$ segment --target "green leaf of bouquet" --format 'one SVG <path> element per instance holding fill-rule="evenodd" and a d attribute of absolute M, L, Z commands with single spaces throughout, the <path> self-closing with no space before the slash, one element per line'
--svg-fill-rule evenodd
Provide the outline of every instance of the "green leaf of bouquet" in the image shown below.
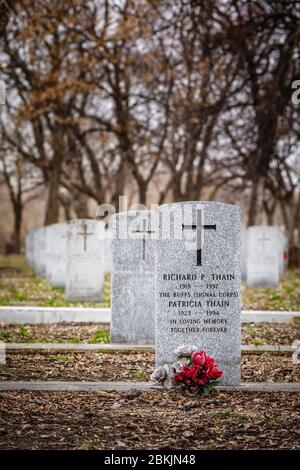
<path fill-rule="evenodd" d="M 214 387 L 220 384 L 220 381 L 218 380 L 212 380 L 214 381 L 210 381 L 209 384 L 210 387 Z"/>
<path fill-rule="evenodd" d="M 205 396 L 209 395 L 210 391 L 211 391 L 211 387 L 207 384 L 208 385 L 205 385 L 203 389 L 203 393 Z"/>

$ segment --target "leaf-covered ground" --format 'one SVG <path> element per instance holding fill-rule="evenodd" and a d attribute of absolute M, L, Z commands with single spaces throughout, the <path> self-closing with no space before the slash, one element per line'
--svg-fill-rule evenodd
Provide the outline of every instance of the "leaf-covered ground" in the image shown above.
<path fill-rule="evenodd" d="M 75 306 L 99 306 L 108 307 L 110 304 L 110 280 L 108 275 L 106 278 L 103 303 L 83 302 L 66 302 L 64 298 L 64 290 L 52 288 L 48 282 L 42 279 L 35 277 L 33 273 L 26 265 L 24 256 L 12 256 L 0 256 L 0 305 L 18 305 L 54 307 Z M 300 270 L 288 270 L 281 279 L 278 287 L 273 289 L 249 288 L 242 286 L 242 307 L 246 310 L 285 310 L 300 311 Z"/>
<path fill-rule="evenodd" d="M 300 449 L 300 432 L 299 428 L 300 412 L 300 393 L 262 393 L 220 392 L 214 391 L 208 397 L 194 396 L 175 391 L 169 391 L 140 393 L 100 392 L 96 393 L 76 392 L 22 392 L 1 392 L 0 397 L 1 410 L 0 425 L 0 449 L 156 449 Z"/>
<path fill-rule="evenodd" d="M 109 324 L 104 325 L 90 324 L 63 323 L 61 324 L 51 324 L 29 325 L 20 326 L 16 325 L 8 325 L 0 324 L 0 340 L 6 342 L 29 343 L 74 343 L 74 344 L 82 342 L 95 343 L 109 343 Z"/>
<path fill-rule="evenodd" d="M 64 342 L 75 343 L 87 342 L 92 343 L 105 343 L 109 342 L 109 325 L 105 325 L 89 324 L 78 324 L 74 323 L 72 324 L 27 325 L 23 326 L 13 325 L 0 325 L 0 340 L 7 342 L 30 343 L 46 342 L 49 343 L 60 343 Z M 300 340 L 300 323 L 275 324 L 265 323 L 253 324 L 242 324 L 242 344 L 262 345 L 267 344 L 291 345 L 293 341 Z"/>
<path fill-rule="evenodd" d="M 84 352 L 65 352 L 61 353 L 33 352 L 23 351 L 25 352 L 8 352 L 6 359 L 6 364 L 0 367 L 0 380 L 56 380 L 79 381 L 148 381 L 149 377 L 155 366 L 154 352 L 112 353 Z M 242 382 L 262 382 L 266 381 L 279 382 L 300 382 L 300 365 L 293 365 L 291 355 L 286 353 L 281 355 L 265 353 L 258 355 L 250 354 L 242 356 Z"/>

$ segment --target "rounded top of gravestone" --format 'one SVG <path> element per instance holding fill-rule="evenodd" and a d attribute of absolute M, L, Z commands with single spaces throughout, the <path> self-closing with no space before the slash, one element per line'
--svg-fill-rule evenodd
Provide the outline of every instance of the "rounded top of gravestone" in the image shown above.
<path fill-rule="evenodd" d="M 90 218 L 75 218 L 77 219 L 72 219 L 67 221 L 68 224 L 72 224 L 89 223 L 99 223 L 104 224 L 104 222 L 100 221 Z"/>
<path fill-rule="evenodd" d="M 140 216 L 144 216 L 142 215 L 148 216 L 155 213 L 153 212 L 155 211 L 144 209 L 139 209 L 135 210 L 132 210 L 119 212 L 111 215 L 111 221 L 114 221 L 123 218 L 130 218 Z"/>
<path fill-rule="evenodd" d="M 41 226 L 43 227 L 39 227 L 36 229 L 36 233 L 42 233 L 46 231 L 47 230 L 47 226 Z"/>
<path fill-rule="evenodd" d="M 162 209 L 173 206 L 195 205 L 206 205 L 217 206 L 215 205 L 223 206 L 227 206 L 231 208 L 236 208 L 239 210 L 241 210 L 240 206 L 236 204 L 232 204 L 216 201 L 178 201 L 176 202 L 163 204 L 158 207 L 159 210 Z"/>
<path fill-rule="evenodd" d="M 282 233 L 280 227 L 276 226 L 268 225 L 254 225 L 247 228 L 251 231 L 259 231 L 257 232 L 263 231 L 276 232 L 281 234 Z"/>
<path fill-rule="evenodd" d="M 55 223 L 50 225 L 45 226 L 48 228 L 50 227 L 51 228 L 55 228 L 53 229 L 58 228 L 58 229 L 61 228 L 65 227 L 67 226 L 67 222 L 57 222 L 59 223 Z"/>
<path fill-rule="evenodd" d="M 131 211 L 124 211 L 113 215 L 111 220 L 112 234 L 112 238 L 119 239 L 137 239 L 145 236 L 152 237 L 155 232 L 156 220 L 156 212 L 149 210 L 135 210 Z"/>

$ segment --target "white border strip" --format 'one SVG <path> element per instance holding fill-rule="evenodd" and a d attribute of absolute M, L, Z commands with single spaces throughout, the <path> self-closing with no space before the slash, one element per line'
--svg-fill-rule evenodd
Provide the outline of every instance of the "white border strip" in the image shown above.
<path fill-rule="evenodd" d="M 110 391 L 122 391 L 139 390 L 143 392 L 153 391 L 157 390 L 161 392 L 163 388 L 150 382 L 78 382 L 56 381 L 2 381 L 0 384 L 0 391 L 38 391 L 42 390 L 50 392 L 61 391 L 85 391 L 89 392 Z M 258 383 L 249 382 L 247 383 L 242 383 L 239 387 L 220 386 L 222 385 L 216 387 L 217 390 L 224 390 L 248 392 L 300 392 L 300 383 L 295 382 L 285 383 L 257 382 Z"/>
<path fill-rule="evenodd" d="M 15 324 L 19 325 L 30 324 L 39 324 L 70 323 L 110 323 L 111 319 L 111 308 L 101 308 L 57 307 L 42 307 L 2 306 L 0 309 L 0 324 Z M 242 311 L 241 320 L 244 323 L 258 323 L 262 322 L 273 323 L 286 323 L 291 321 L 295 318 L 300 319 L 300 312 L 285 311 Z"/>
<path fill-rule="evenodd" d="M 110 308 L 67 308 L 59 307 L 61 308 L 49 307 L 0 307 L 0 323 L 5 324 L 18 324 L 22 325 L 27 324 L 46 324 L 65 323 L 63 322 L 72 323 L 110 323 L 111 316 L 111 312 Z"/>
<path fill-rule="evenodd" d="M 120 344 L 82 343 L 10 343 L 8 342 L 4 343 L 7 351 L 44 351 L 48 352 L 57 351 L 87 351 L 108 352 L 147 351 L 155 351 L 155 345 Z M 257 346 L 253 345 L 241 345 L 241 351 L 244 353 L 262 353 L 267 352 L 290 353 L 294 352 L 297 347 L 292 345 L 261 345 Z"/>

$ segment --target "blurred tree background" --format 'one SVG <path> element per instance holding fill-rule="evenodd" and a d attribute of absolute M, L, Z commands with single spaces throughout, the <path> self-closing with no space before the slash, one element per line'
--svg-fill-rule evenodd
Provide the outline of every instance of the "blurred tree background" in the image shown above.
<path fill-rule="evenodd" d="M 94 216 L 97 204 L 112 203 L 117 207 L 119 195 L 127 195 L 131 201 L 145 204 L 204 199 L 240 204 L 243 209 L 245 226 L 263 223 L 284 225 L 291 246 L 300 246 L 300 189 L 299 105 L 292 100 L 292 83 L 300 77 L 300 2 L 289 0 L 162 0 L 158 2 L 143 0 L 0 0 L 0 79 L 6 83 L 6 104 L 0 107 L 0 205 L 2 249 L 18 253 L 25 229 L 74 217 Z"/>

